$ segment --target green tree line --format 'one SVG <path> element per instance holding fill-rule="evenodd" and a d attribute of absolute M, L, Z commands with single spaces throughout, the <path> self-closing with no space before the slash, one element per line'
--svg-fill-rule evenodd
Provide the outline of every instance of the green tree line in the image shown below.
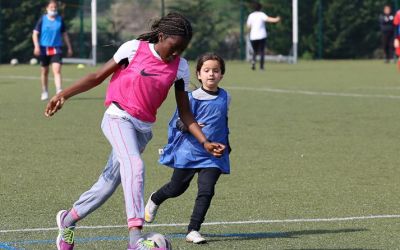
<path fill-rule="evenodd" d="M 299 57 L 308 59 L 319 58 L 334 59 L 375 58 L 381 55 L 378 17 L 385 3 L 395 5 L 396 0 L 299 0 Z M 242 32 L 247 30 L 241 24 L 245 24 L 248 15 L 251 11 L 250 0 L 165 0 L 166 11 L 178 11 L 186 15 L 193 25 L 194 31 L 193 39 L 184 56 L 190 59 L 195 59 L 198 55 L 207 51 L 214 51 L 229 59 L 241 59 Z M 6 63 L 12 58 L 17 58 L 21 61 L 29 61 L 33 51 L 31 36 L 34 25 L 44 11 L 47 0 L 22 0 L 10 1 L 0 0 L 0 62 Z M 263 11 L 272 16 L 281 16 L 282 20 L 278 25 L 267 25 L 269 36 L 267 42 L 268 53 L 275 54 L 286 54 L 290 53 L 292 41 L 291 35 L 292 25 L 292 0 L 259 0 L 263 5 Z M 105 22 L 100 21 L 98 44 L 110 44 L 111 40 L 115 46 L 106 50 L 99 50 L 101 61 L 111 57 L 118 45 L 122 43 L 127 36 L 123 29 L 117 32 L 109 32 L 113 28 L 107 27 L 116 24 L 112 20 L 113 16 L 108 16 Z M 80 9 L 83 0 L 66 0 L 61 2 L 59 13 L 63 15 L 67 27 L 79 19 Z M 154 8 L 161 8 L 160 0 L 131 0 L 138 2 L 138 6 Z M 98 9 L 103 12 L 119 0 L 109 1 L 98 1 L 100 5 Z M 75 52 L 79 44 L 77 29 L 70 29 Z M 90 35 L 89 30 L 85 30 L 86 41 Z M 138 35 L 132 33 L 132 38 Z M 86 46 L 91 46 L 89 41 Z"/>

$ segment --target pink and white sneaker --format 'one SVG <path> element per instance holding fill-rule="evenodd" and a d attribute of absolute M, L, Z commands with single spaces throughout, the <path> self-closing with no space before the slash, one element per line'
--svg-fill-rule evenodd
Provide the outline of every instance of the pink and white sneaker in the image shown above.
<path fill-rule="evenodd" d="M 66 227 L 63 225 L 63 221 L 68 212 L 67 210 L 60 210 L 57 214 L 56 218 L 57 224 L 59 231 L 58 236 L 56 241 L 57 249 L 60 250 L 72 250 L 74 247 L 74 231 L 75 227 L 74 226 Z"/>

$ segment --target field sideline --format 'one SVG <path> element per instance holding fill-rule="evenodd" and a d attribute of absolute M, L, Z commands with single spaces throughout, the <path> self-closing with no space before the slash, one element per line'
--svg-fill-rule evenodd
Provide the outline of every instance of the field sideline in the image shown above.
<path fill-rule="evenodd" d="M 196 246 L 184 242 L 185 226 L 189 219 L 196 191 L 194 180 L 187 193 L 176 199 L 168 201 L 161 207 L 154 225 L 150 225 L 144 230 L 161 232 L 171 238 L 174 249 L 394 249 L 400 249 L 400 158 L 399 131 L 400 77 L 395 64 L 385 64 L 380 61 L 350 61 L 300 61 L 298 65 L 278 64 L 267 64 L 267 71 L 251 71 L 249 65 L 241 62 L 227 62 L 227 70 L 222 85 L 232 96 L 229 121 L 233 151 L 231 155 L 232 174 L 221 178 L 217 186 L 216 194 L 202 230 L 209 240 L 208 245 Z M 106 83 L 88 92 L 75 97 L 68 101 L 60 112 L 50 119 L 43 117 L 45 103 L 40 101 L 39 67 L 26 65 L 0 65 L 0 129 L 1 133 L 0 154 L 0 249 L 53 249 L 56 236 L 55 214 L 61 209 L 70 207 L 73 201 L 95 182 L 105 164 L 110 148 L 100 129 L 100 123 L 104 110 L 103 102 Z M 127 240 L 122 192 L 120 187 L 113 197 L 101 208 L 82 221 L 76 231 L 76 249 L 125 249 Z M 158 120 L 154 127 L 154 137 L 143 155 L 146 166 L 146 197 L 170 178 L 170 169 L 157 165 L 158 150 L 166 141 L 166 125 L 174 109 L 174 95 L 172 91 L 166 102 L 159 111 Z M 64 87 L 94 69 L 90 67 L 80 70 L 74 65 L 64 65 Z M 54 85 L 50 84 L 50 92 L 54 94 Z"/>

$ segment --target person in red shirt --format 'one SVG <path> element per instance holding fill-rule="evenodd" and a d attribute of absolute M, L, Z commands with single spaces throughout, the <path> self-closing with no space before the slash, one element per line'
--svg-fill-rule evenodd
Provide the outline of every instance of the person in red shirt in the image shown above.
<path fill-rule="evenodd" d="M 394 42 L 395 52 L 397 57 L 400 57 L 400 10 L 398 10 L 395 15 L 395 16 L 393 20 L 393 24 L 395 27 L 395 35 Z M 398 70 L 400 71 L 400 60 L 397 61 Z"/>

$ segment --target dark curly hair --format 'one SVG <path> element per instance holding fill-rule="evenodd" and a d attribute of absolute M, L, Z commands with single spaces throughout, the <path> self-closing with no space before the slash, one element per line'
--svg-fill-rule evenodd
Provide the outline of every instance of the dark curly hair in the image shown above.
<path fill-rule="evenodd" d="M 173 35 L 180 36 L 184 37 L 187 42 L 191 41 L 192 35 L 192 28 L 191 24 L 184 16 L 180 14 L 175 12 L 171 12 L 165 16 L 158 20 L 157 20 L 152 24 L 150 32 L 142 34 L 138 37 L 138 40 L 147 41 L 151 43 L 158 43 L 158 38 L 160 32 L 166 35 Z"/>

